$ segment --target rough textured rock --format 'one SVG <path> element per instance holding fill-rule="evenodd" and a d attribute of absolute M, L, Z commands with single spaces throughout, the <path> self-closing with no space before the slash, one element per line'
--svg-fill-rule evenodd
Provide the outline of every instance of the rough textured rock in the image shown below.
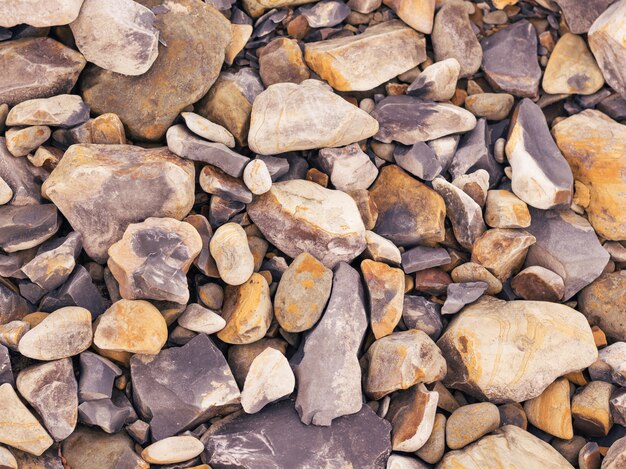
<path fill-rule="evenodd" d="M 249 369 L 241 395 L 241 400 L 242 406 L 245 412 L 250 414 L 257 413 L 268 404 L 289 395 L 293 392 L 295 385 L 295 378 L 288 361 L 284 354 L 275 349 L 268 347 L 254 359 Z"/>
<path fill-rule="evenodd" d="M 209 246 L 211 255 L 214 259 L 221 279 L 228 285 L 240 285 L 246 282 L 254 272 L 254 259 L 248 244 L 248 239 L 245 232 L 241 226 L 235 223 L 228 223 L 218 227 L 211 239 Z"/>
<path fill-rule="evenodd" d="M 626 464 L 626 437 L 622 437 L 613 443 L 609 449 L 602 463 L 602 469 L 618 469 Z"/>
<path fill-rule="evenodd" d="M 358 144 L 355 143 L 342 148 L 325 148 L 320 150 L 317 160 L 324 172 L 330 176 L 330 181 L 336 189 L 346 192 L 349 192 L 368 189 L 378 175 L 378 170 L 367 154 L 362 151 Z"/>
<path fill-rule="evenodd" d="M 463 406 L 454 411 L 447 420 L 446 427 L 446 442 L 448 447 L 454 450 L 462 448 L 479 439 L 486 434 L 496 430 L 500 425 L 500 414 L 497 406 L 488 402 L 482 402 Z"/>
<path fill-rule="evenodd" d="M 65 237 L 49 240 L 40 246 L 35 257 L 27 263 L 21 268 L 22 272 L 32 281 L 41 287 L 44 291 L 49 291 L 59 287 L 65 282 L 75 268 L 76 260 L 82 249 L 82 242 L 81 235 L 73 231 Z"/>
<path fill-rule="evenodd" d="M 424 38 L 414 30 L 398 20 L 391 20 L 369 27 L 361 34 L 306 44 L 304 58 L 311 69 L 335 89 L 341 91 L 362 91 L 369 90 L 414 67 L 426 59 Z"/>
<path fill-rule="evenodd" d="M 25 38 L 12 41 L 5 41 L 0 43 L 0 67 L 4 72 L 0 77 L 0 102 L 13 106 L 26 100 L 38 98 L 45 98 L 64 93 L 70 93 L 86 63 L 84 57 L 79 53 L 50 38 Z"/>
<path fill-rule="evenodd" d="M 460 63 L 454 58 L 449 58 L 434 63 L 423 70 L 407 89 L 407 94 L 418 97 L 425 100 L 440 101 L 449 101 L 454 95 L 458 78 L 460 73 Z M 420 3 L 431 3 L 428 1 Z M 402 2 L 406 4 L 410 2 Z"/>
<path fill-rule="evenodd" d="M 323 0 L 311 6 L 301 8 L 300 11 L 305 18 L 310 27 L 315 28 L 320 28 L 337 26 L 339 24 L 348 17 L 351 11 L 350 7 L 343 2 L 338 0 Z"/>
<path fill-rule="evenodd" d="M 587 33 L 595 20 L 603 13 L 614 0 L 591 0 L 583 4 L 575 0 L 554 0 L 560 8 L 569 28 L 573 34 L 578 34 Z"/>
<path fill-rule="evenodd" d="M 73 145 L 65 154 L 62 160 L 42 185 L 42 193 L 55 204 L 68 220 L 74 229 L 83 236 L 84 248 L 88 255 L 98 261 L 104 261 L 108 258 L 107 249 L 121 238 L 129 224 L 144 221 L 148 216 L 182 218 L 187 214 L 193 205 L 195 171 L 192 163 L 177 157 L 164 148 L 154 149 L 142 149 L 134 146 L 118 145 Z"/>
<path fill-rule="evenodd" d="M 194 261 L 194 265 L 205 275 L 212 277 L 218 277 L 219 275 L 215 261 L 210 252 L 210 241 L 213 235 L 213 230 L 209 222 L 205 216 L 196 214 L 185 217 L 184 221 L 192 225 L 196 229 L 202 240 L 202 249 Z"/>
<path fill-rule="evenodd" d="M 603 274 L 580 292 L 578 296 L 579 308 L 592 324 L 598 325 L 608 336 L 619 340 L 626 341 L 626 273 L 619 271 L 620 272 L 607 273 Z"/>
<path fill-rule="evenodd" d="M 0 6 L 0 26 L 5 27 L 13 27 L 24 23 L 35 27 L 42 28 L 53 26 L 64 25 L 70 23 L 78 16 L 83 0 L 60 0 L 51 4 L 47 2 L 41 2 L 37 0 L 10 0 L 3 2 Z"/>
<path fill-rule="evenodd" d="M 402 319 L 407 328 L 412 329 L 417 329 L 423 331 L 434 340 L 438 339 L 443 329 L 443 325 L 440 312 L 441 307 L 438 303 L 431 302 L 424 297 L 411 295 L 405 295 L 403 305 Z"/>
<path fill-rule="evenodd" d="M 467 262 L 456 267 L 452 270 L 451 275 L 452 279 L 457 283 L 472 282 L 484 282 L 488 284 L 488 288 L 484 292 L 489 295 L 494 295 L 498 293 L 502 290 L 502 283 L 482 265 L 472 262 Z"/>
<path fill-rule="evenodd" d="M 270 9 L 283 7 L 288 6 L 295 6 L 307 3 L 310 3 L 310 0 L 244 0 L 243 5 L 245 9 L 251 16 L 255 18 L 261 16 L 266 9 Z"/>
<path fill-rule="evenodd" d="M 573 432 L 570 402 L 570 386 L 569 381 L 565 378 L 558 378 L 543 391 L 542 394 L 524 403 L 524 411 L 530 423 L 536 427 L 558 438 L 569 440 L 574 436 Z"/>
<path fill-rule="evenodd" d="M 5 252 L 10 253 L 31 248 L 39 245 L 51 237 L 58 231 L 61 221 L 58 215 L 57 208 L 52 204 L 44 204 L 40 205 L 25 205 L 21 206 L 9 205 L 0 206 L 0 246 Z"/>
<path fill-rule="evenodd" d="M 306 335 L 298 351 L 291 360 L 298 385 L 296 407 L 303 423 L 326 426 L 331 425 L 333 419 L 358 412 L 362 405 L 361 384 L 361 371 L 357 355 L 364 337 L 367 326 L 363 289 L 358 272 L 342 261 L 334 270 L 332 293 L 324 314 L 314 329 Z"/>
<path fill-rule="evenodd" d="M 501 282 L 505 281 L 520 270 L 529 251 L 529 247 L 535 244 L 536 238 L 526 231 L 519 229 L 501 229 L 497 228 L 488 230 L 476 240 L 473 246 L 471 261 L 480 264 L 486 268 Z"/>
<path fill-rule="evenodd" d="M 297 85 L 293 83 L 278 83 L 271 86 L 256 98 L 252 107 L 248 144 L 254 152 L 266 155 L 271 155 L 290 151 L 316 148 L 344 146 L 372 136 L 378 131 L 378 124 L 373 117 L 332 92 L 328 86 L 318 80 L 306 80 Z"/>
<path fill-rule="evenodd" d="M 109 304 L 108 300 L 104 298 L 94 283 L 88 271 L 81 265 L 77 265 L 70 276 L 61 287 L 45 295 L 41 300 L 38 308 L 43 311 L 50 312 L 66 306 L 78 306 L 86 309 L 91 312 L 94 318 L 103 312 L 107 308 Z"/>
<path fill-rule="evenodd" d="M 578 389 L 572 398 L 571 410 L 573 419 L 574 428 L 586 435 L 600 437 L 607 435 L 613 425 L 612 415 L 610 409 L 610 399 L 612 394 L 616 387 L 609 383 L 602 381 L 591 381 L 586 385 Z"/>
<path fill-rule="evenodd" d="M 520 199 L 510 191 L 504 190 L 490 190 L 487 194 L 485 213 L 485 221 L 487 225 L 493 228 L 526 228 L 530 225 L 531 219 L 529 210 L 525 202 Z"/>
<path fill-rule="evenodd" d="M 122 370 L 111 361 L 101 356 L 87 351 L 80 354 L 80 377 L 78 385 L 78 396 L 81 401 L 107 399 L 111 398 L 115 377 L 122 375 Z"/>
<path fill-rule="evenodd" d="M 271 347 L 285 354 L 287 349 L 288 344 L 284 340 L 277 338 L 268 338 L 266 337 L 250 344 L 236 345 L 230 346 L 228 350 L 228 363 L 237 382 L 240 388 L 244 387 L 246 377 L 250 367 L 255 358 L 267 348 Z"/>
<path fill-rule="evenodd" d="M 163 4 L 168 10 L 156 16 L 154 26 L 167 46 L 160 45 L 158 57 L 149 70 L 141 76 L 126 76 L 96 67 L 89 68 L 82 77 L 81 88 L 83 98 L 95 114 L 110 112 L 117 114 L 125 124 L 131 137 L 140 140 L 160 140 L 179 113 L 187 106 L 197 101 L 206 93 L 217 78 L 224 59 L 224 53 L 231 36 L 229 23 L 215 8 L 196 0 L 166 0 Z M 150 0 L 145 2 L 145 6 L 157 6 L 159 2 Z"/>
<path fill-rule="evenodd" d="M 7 116 L 6 124 L 10 126 L 48 126 L 71 127 L 81 124 L 89 119 L 89 109 L 84 103 L 81 97 L 74 95 L 63 94 L 48 98 L 27 100 L 13 107 Z"/>
<path fill-rule="evenodd" d="M 400 269 L 391 267 L 386 264 L 366 259 L 361 264 L 361 269 L 368 293 L 370 326 L 376 340 L 392 333 L 402 316 L 405 282 L 404 272 Z"/>
<path fill-rule="evenodd" d="M 433 26 L 436 1 L 432 0 L 385 0 L 384 4 L 388 6 L 407 24 L 417 31 L 426 34 L 431 34 Z"/>
<path fill-rule="evenodd" d="M 516 294 L 522 298 L 528 300 L 532 300 L 556 302 L 561 300 L 565 290 L 565 286 L 562 278 L 555 273 L 541 266 L 530 266 L 523 270 L 512 279 L 511 286 Z"/>
<path fill-rule="evenodd" d="M 434 151 L 424 142 L 417 142 L 410 147 L 400 145 L 396 146 L 393 155 L 396 164 L 413 175 L 421 179 L 431 181 L 442 172 L 442 165 Z"/>
<path fill-rule="evenodd" d="M 396 451 L 410 452 L 417 451 L 425 444 L 433 429 L 439 394 L 436 392 L 428 391 L 422 383 L 397 393 L 391 400 L 388 411 L 385 417 L 392 424 L 392 449 Z"/>
<path fill-rule="evenodd" d="M 141 456 L 146 462 L 154 464 L 172 464 L 186 461 L 194 458 L 203 452 L 204 446 L 200 440 L 192 436 L 177 436 L 164 439 L 150 445 L 141 452 Z"/>
<path fill-rule="evenodd" d="M 492 155 L 490 149 L 490 133 L 486 119 L 478 119 L 475 128 L 461 137 L 455 152 L 448 160 L 449 164 L 445 165 L 454 181 L 465 176 L 468 178 L 474 178 L 479 181 L 484 180 L 488 175 L 486 183 L 491 187 L 501 178 L 502 172 Z M 486 171 L 486 175 L 481 171 Z"/>
<path fill-rule="evenodd" d="M 259 73 L 264 85 L 267 87 L 276 83 L 289 82 L 298 84 L 310 77 L 310 72 L 304 62 L 302 52 L 296 40 L 282 37 L 273 40 L 265 47 L 260 50 L 259 64 L 260 68 Z"/>
<path fill-rule="evenodd" d="M 326 266 L 331 268 L 341 261 L 349 262 L 365 249 L 365 229 L 354 200 L 345 193 L 326 189 L 310 181 L 292 180 L 274 184 L 269 192 L 258 197 L 246 208 L 250 217 L 266 238 L 275 246 L 289 256 L 294 257 L 303 252 L 309 252 Z"/>
<path fill-rule="evenodd" d="M 12 193 L 12 197 L 7 201 L 14 205 L 26 205 L 37 204 L 42 201 L 41 194 L 41 189 L 39 179 L 33 172 L 31 166 L 26 158 L 14 158 L 8 151 L 6 147 L 6 139 L 0 136 L 0 176 L 8 186 Z"/>
<path fill-rule="evenodd" d="M 412 273 L 433 267 L 436 267 L 447 264 L 451 262 L 451 258 L 447 251 L 443 248 L 435 248 L 423 246 L 417 246 L 402 253 L 402 268 L 406 274 Z"/>
<path fill-rule="evenodd" d="M 509 401 L 521 402 L 540 395 L 556 378 L 569 372 L 584 369 L 597 359 L 597 351 L 589 325 L 583 315 L 564 305 L 543 302 L 521 301 L 506 302 L 488 296 L 468 307 L 453 320 L 437 343 L 448 363 L 449 368 L 444 383 L 455 389 L 460 389 L 472 395 L 497 403 Z"/>
<path fill-rule="evenodd" d="M 416 453 L 419 458 L 427 463 L 434 464 L 441 460 L 444 454 L 446 445 L 445 438 L 446 417 L 441 413 L 436 413 L 431 434 L 426 442 Z M 401 467 L 397 469 L 403 469 Z"/>
<path fill-rule="evenodd" d="M 242 180 L 233 177 L 210 165 L 206 165 L 201 170 L 199 178 L 199 183 L 202 189 L 209 194 L 216 195 L 227 200 L 236 202 L 249 203 L 252 201 L 253 195 L 248 189 Z"/>

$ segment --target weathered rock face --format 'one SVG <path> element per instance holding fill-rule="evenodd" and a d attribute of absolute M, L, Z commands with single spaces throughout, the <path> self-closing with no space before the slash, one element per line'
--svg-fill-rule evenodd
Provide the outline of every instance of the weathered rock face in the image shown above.
<path fill-rule="evenodd" d="M 358 272 L 347 264 L 342 262 L 335 268 L 331 298 L 322 318 L 312 331 L 305 336 L 303 343 L 291 362 L 298 384 L 296 407 L 303 423 L 324 426 L 329 426 L 335 418 L 356 413 L 361 409 L 362 402 L 361 387 L 361 369 L 359 365 L 357 354 L 363 340 L 367 326 L 363 289 Z"/>
<path fill-rule="evenodd" d="M 21 206 L 9 205 L 0 206 L 0 247 L 9 253 L 24 250 L 37 246 L 55 234 L 58 230 L 61 222 L 56 207 L 52 204 L 44 204 L 40 205 L 25 205 Z"/>
<path fill-rule="evenodd" d="M 331 268 L 341 261 L 349 262 L 365 249 L 365 229 L 356 205 L 353 199 L 343 192 L 326 189 L 310 181 L 293 180 L 274 184 L 270 191 L 256 198 L 247 208 L 248 214 L 263 234 L 271 243 L 291 257 L 295 257 L 303 252 L 308 252 L 318 259 L 325 265 Z"/>
<path fill-rule="evenodd" d="M 581 291 L 578 296 L 578 305 L 580 310 L 588 319 L 592 324 L 597 325 L 609 336 L 619 340 L 626 341 L 626 274 L 623 270 L 618 272 L 608 273 L 602 275 L 592 283 Z"/>
<path fill-rule="evenodd" d="M 200 99 L 206 93 L 217 78 L 224 59 L 224 52 L 231 36 L 229 22 L 214 8 L 197 0 L 168 0 L 163 3 L 167 11 L 157 16 L 154 26 L 167 46 L 160 45 L 158 58 L 146 73 L 138 77 L 120 75 L 108 70 L 92 67 L 85 72 L 81 81 L 81 91 L 86 102 L 96 114 L 112 112 L 118 115 L 126 126 L 131 137 L 140 140 L 160 140 L 182 109 Z M 145 6 L 151 7 L 160 4 L 154 0 L 144 0 Z"/>
<path fill-rule="evenodd" d="M 12 197 L 8 201 L 12 205 L 25 205 L 38 204 L 42 201 L 40 184 L 39 179 L 33 172 L 31 166 L 26 158 L 16 158 L 10 154 L 6 147 L 6 139 L 0 136 L 0 177 L 8 186 L 12 193 Z"/>
<path fill-rule="evenodd" d="M 511 192 L 504 190 L 491 190 L 487 193 L 485 212 L 485 221 L 488 226 L 495 228 L 525 228 L 529 226 L 531 221 L 530 213 L 525 202 L 520 199 Z"/>
<path fill-rule="evenodd" d="M 84 248 L 88 255 L 100 262 L 107 260 L 107 250 L 114 243 L 119 240 L 129 224 L 143 221 L 149 216 L 182 219 L 190 210 L 194 202 L 195 174 L 193 163 L 180 159 L 164 148 L 146 150 L 134 146 L 120 145 L 73 145 L 65 154 L 62 160 L 42 186 L 42 191 L 61 211 L 76 231 L 83 236 Z"/>
<path fill-rule="evenodd" d="M 570 404 L 570 386 L 569 381 L 565 378 L 559 378 L 547 387 L 542 394 L 537 397 L 527 401 L 524 405 L 524 411 L 530 423 L 540 429 L 558 438 L 569 440 L 573 438 L 572 418 Z"/>
<path fill-rule="evenodd" d="M 49 126 L 72 127 L 81 124 L 89 119 L 89 108 L 85 105 L 80 96 L 72 95 L 62 94 L 50 98 L 36 99 L 25 101 L 13 107 L 7 116 L 6 124 L 13 126 Z"/>
<path fill-rule="evenodd" d="M 40 28 L 69 24 L 78 16 L 83 0 L 60 0 L 53 3 L 45 2 L 41 2 L 37 0 L 7 0 L 0 5 L 0 26 L 5 27 L 12 27 L 23 23 Z"/>
<path fill-rule="evenodd" d="M 324 0 L 311 6 L 301 8 L 300 11 L 305 18 L 310 27 L 315 28 L 320 28 L 336 26 L 344 20 L 350 14 L 351 10 L 347 4 L 338 0 Z"/>
<path fill-rule="evenodd" d="M 563 296 L 565 289 L 563 279 L 557 274 L 541 266 L 531 266 L 523 270 L 512 279 L 511 286 L 516 294 L 524 299 L 531 300 L 559 302 Z"/>
<path fill-rule="evenodd" d="M 613 0 L 591 0 L 583 4 L 575 0 L 554 0 L 560 8 L 569 28 L 573 34 L 578 34 L 587 33 L 595 20 L 615 1 Z"/>
<path fill-rule="evenodd" d="M 183 346 L 164 350 L 155 356 L 143 355 L 134 355 L 131 359 L 131 374 L 133 386 L 133 398 L 137 409 L 143 420 L 149 422 L 153 439 L 159 440 L 173 435 L 207 420 L 214 416 L 235 410 L 240 400 L 239 389 L 222 354 L 205 334 L 200 334 Z"/>
<path fill-rule="evenodd" d="M 311 69 L 335 89 L 341 91 L 362 91 L 369 90 L 414 67 L 426 59 L 425 48 L 425 39 L 414 30 L 398 20 L 391 20 L 369 27 L 361 34 L 306 44 L 304 59 Z"/>
<path fill-rule="evenodd" d="M 385 420 L 378 417 L 366 404 L 355 414 L 338 418 L 328 427 L 301 424 L 292 401 L 284 401 L 266 408 L 262 413 L 251 415 L 244 414 L 212 426 L 201 438 L 206 448 L 205 452 L 207 463 L 216 468 L 225 467 L 234 464 L 238 467 L 248 469 L 258 468 L 260 463 L 269 467 L 350 467 L 366 469 L 378 469 L 384 466 L 391 450 L 390 439 L 391 425 Z M 294 442 L 298 442 L 298 450 L 294 452 Z"/>
<path fill-rule="evenodd" d="M 453 411 L 449 418 L 446 425 L 446 442 L 449 448 L 454 449 L 459 449 L 474 441 L 478 440 L 482 436 L 495 430 L 500 426 L 500 416 L 498 407 L 489 402 L 482 402 L 463 406 Z"/>
<path fill-rule="evenodd" d="M 105 2 L 101 2 L 97 0 L 85 0 L 81 8 L 79 16 L 70 26 L 76 45 L 86 59 L 104 69 L 124 75 L 141 75 L 148 71 L 158 56 L 158 42 L 159 32 L 153 25 L 156 19 L 154 13 L 144 6 L 131 0 L 116 0 Z M 106 28 L 101 27 L 106 24 Z"/>
<path fill-rule="evenodd" d="M 330 175 L 330 180 L 335 188 L 348 193 L 369 188 L 376 178 L 378 174 L 378 170 L 367 154 L 362 151 L 358 144 L 355 143 L 342 148 L 325 148 L 320 150 L 317 160 L 325 173 Z"/>
<path fill-rule="evenodd" d="M 626 212 L 623 208 L 626 198 L 626 162 L 623 157 L 626 152 L 626 125 L 619 124 L 597 110 L 585 110 L 580 113 L 566 119 L 554 125 L 553 134 L 557 144 L 570 166 L 576 180 L 587 188 L 589 193 L 589 202 L 585 208 L 589 221 L 599 235 L 611 240 L 626 240 Z"/>
<path fill-rule="evenodd" d="M 63 455 L 70 467 L 97 467 L 103 469 L 115 469 L 123 454 L 133 448 L 133 442 L 129 436 L 123 432 L 114 435 L 110 435 L 98 430 L 96 430 L 83 426 L 79 426 L 74 433 L 63 442 L 62 447 Z"/>
<path fill-rule="evenodd" d="M 510 401 L 521 402 L 537 396 L 559 376 L 585 368 L 597 359 L 597 351 L 590 328 L 584 316 L 571 308 L 555 303 L 524 301 L 507 302 L 490 297 L 485 298 L 467 307 L 453 320 L 437 343 L 448 363 L 448 373 L 444 381 L 448 386 L 496 403 Z"/>
<path fill-rule="evenodd" d="M 372 136 L 378 131 L 378 124 L 373 117 L 332 92 L 328 86 L 317 80 L 306 80 L 298 85 L 291 83 L 280 83 L 272 85 L 255 99 L 253 104 L 248 141 L 250 148 L 257 153 L 268 155 L 306 149 L 344 146 Z"/>
<path fill-rule="evenodd" d="M 271 41 L 268 45 L 260 50 L 259 64 L 260 68 L 259 72 L 264 85 L 267 87 L 276 83 L 286 82 L 299 83 L 309 78 L 310 74 L 309 70 L 303 60 L 303 55 L 299 45 L 295 39 L 281 37 Z"/>
<path fill-rule="evenodd" d="M 407 89 L 407 94 L 419 97 L 424 100 L 441 101 L 449 101 L 454 95 L 458 78 L 460 73 L 460 63 L 454 58 L 450 58 L 435 63 L 425 68 L 411 84 Z"/>

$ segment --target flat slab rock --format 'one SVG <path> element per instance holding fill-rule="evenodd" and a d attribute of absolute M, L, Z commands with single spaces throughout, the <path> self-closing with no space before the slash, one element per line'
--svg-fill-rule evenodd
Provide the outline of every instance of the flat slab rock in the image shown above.
<path fill-rule="evenodd" d="M 23 24 L 27 24 L 35 27 L 42 28 L 69 24 L 78 16 L 83 0 L 59 0 L 52 2 L 37 0 L 7 0 L 0 3 L 0 26 L 5 27 L 11 27 Z"/>
<path fill-rule="evenodd" d="M 291 468 L 302 467 L 349 467 L 365 469 L 383 469 L 391 450 L 390 436 L 391 426 L 387 421 L 378 417 L 366 404 L 355 414 L 337 418 L 330 427 L 308 426 L 301 423 L 292 401 L 284 401 L 266 408 L 260 413 L 252 415 L 244 414 L 214 425 L 201 438 L 206 448 L 205 452 L 207 463 L 214 469 L 225 469 L 234 467 L 254 469 L 261 467 Z"/>

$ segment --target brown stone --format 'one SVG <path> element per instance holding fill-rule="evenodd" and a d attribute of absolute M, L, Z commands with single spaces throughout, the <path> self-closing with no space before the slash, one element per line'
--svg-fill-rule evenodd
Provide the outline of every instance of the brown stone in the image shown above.
<path fill-rule="evenodd" d="M 461 407 L 453 412 L 448 419 L 446 425 L 446 442 L 448 447 L 452 449 L 460 449 L 477 440 L 484 435 L 497 429 L 500 425 L 500 416 L 498 408 L 494 404 L 487 402 L 472 404 Z"/>
<path fill-rule="evenodd" d="M 526 268 L 514 277 L 511 282 L 511 285 L 516 294 L 527 300 L 531 300 L 557 302 L 562 299 L 565 291 L 565 286 L 562 278 L 557 274 L 540 266 L 531 266 Z"/>
<path fill-rule="evenodd" d="M 286 82 L 299 83 L 309 78 L 310 73 L 306 65 L 304 64 L 302 51 L 296 40 L 282 37 L 273 40 L 266 46 L 260 49 L 259 55 L 260 77 L 266 87 L 276 83 Z"/>
<path fill-rule="evenodd" d="M 407 24 L 419 32 L 426 34 L 431 34 L 433 26 L 434 17 L 436 2 L 435 0 L 384 0 L 384 4 L 388 6 Z"/>
<path fill-rule="evenodd" d="M 366 259 L 361 264 L 361 269 L 368 293 L 370 312 L 370 326 L 376 340 L 392 333 L 402 315 L 405 284 L 404 274 L 401 269 L 390 267 L 386 264 Z"/>
<path fill-rule="evenodd" d="M 415 290 L 418 292 L 434 295 L 440 295 L 446 293 L 448 285 L 452 283 L 452 280 L 448 274 L 439 268 L 429 268 L 416 272 L 415 277 Z"/>
<path fill-rule="evenodd" d="M 572 419 L 570 404 L 570 382 L 565 378 L 558 378 L 543 391 L 541 395 L 529 400 L 524 403 L 524 410 L 529 422 L 536 427 L 558 438 L 570 440 L 573 436 Z"/>
<path fill-rule="evenodd" d="M 46 126 L 29 126 L 31 127 L 19 128 L 12 128 L 6 131 L 6 146 L 8 151 L 15 157 L 22 157 L 35 150 L 49 139 L 51 134 L 50 128 Z"/>
<path fill-rule="evenodd" d="M 485 294 L 491 295 L 495 295 L 502 290 L 502 283 L 483 266 L 474 262 L 467 262 L 455 267 L 450 274 L 453 281 L 458 283 L 473 282 L 484 282 L 488 284 L 487 290 L 485 290 Z"/>
<path fill-rule="evenodd" d="M 91 125 L 91 135 L 92 143 L 97 144 L 126 144 L 126 139 L 125 132 L 123 124 L 119 117 L 113 113 L 105 113 L 95 118 Z"/>
<path fill-rule="evenodd" d="M 530 213 L 526 204 L 511 192 L 504 190 L 490 190 L 487 195 L 485 214 L 485 221 L 491 228 L 525 228 L 529 226 L 531 221 Z"/>
<path fill-rule="evenodd" d="M 579 310 L 587 317 L 591 324 L 598 325 L 608 336 L 622 341 L 626 341 L 626 271 L 618 271 L 616 272 L 603 274 L 596 280 L 582 290 L 578 297 L 578 302 Z"/>
<path fill-rule="evenodd" d="M 423 384 L 418 384 L 406 390 L 398 392 L 393 396 L 387 413 L 385 417 L 392 425 L 392 433 L 391 437 L 392 449 L 396 451 L 411 452 L 416 451 L 424 446 L 432 432 L 437 408 L 438 393 L 427 390 Z"/>
<path fill-rule="evenodd" d="M 422 460 L 430 464 L 436 464 L 441 460 L 444 454 L 446 446 L 445 433 L 447 419 L 444 414 L 438 413 L 435 416 L 431 434 L 426 442 L 415 454 Z"/>
<path fill-rule="evenodd" d="M 609 405 L 611 395 L 616 388 L 612 384 L 601 381 L 591 381 L 590 383 L 579 389 L 572 399 L 571 410 L 574 423 L 574 428 L 585 435 L 601 437 L 607 435 L 613 425 L 613 420 Z"/>
<path fill-rule="evenodd" d="M 514 99 L 512 95 L 505 93 L 480 93 L 466 97 L 464 104 L 466 109 L 473 113 L 476 117 L 483 118 L 490 120 L 501 120 L 506 118 L 509 114 L 514 103 Z"/>
<path fill-rule="evenodd" d="M 535 238 L 526 231 L 519 229 L 508 229 L 494 228 L 486 231 L 483 235 L 478 238 L 474 244 L 472 252 L 472 261 L 480 264 L 487 268 L 499 281 L 504 282 L 521 268 L 529 248 L 535 241 Z"/>

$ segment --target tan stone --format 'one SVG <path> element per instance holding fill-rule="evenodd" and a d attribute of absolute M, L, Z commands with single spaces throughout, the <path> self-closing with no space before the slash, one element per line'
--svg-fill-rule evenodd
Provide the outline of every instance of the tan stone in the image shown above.
<path fill-rule="evenodd" d="M 304 62 L 302 51 L 296 40 L 283 37 L 280 37 L 273 40 L 266 46 L 259 50 L 259 72 L 263 82 L 266 87 L 276 83 L 289 82 L 298 84 L 310 77 L 310 72 Z"/>
<path fill-rule="evenodd" d="M 505 93 L 479 93 L 467 97 L 464 102 L 465 108 L 478 117 L 483 117 L 489 120 L 501 120 L 506 118 L 509 114 L 514 103 L 514 99 L 512 95 Z"/>
<path fill-rule="evenodd" d="M 14 455 L 6 448 L 0 446 L 0 466 L 4 469 L 18 469 L 18 463 Z"/>
<path fill-rule="evenodd" d="M 314 0 L 244 0 L 243 5 L 246 11 L 253 17 L 257 17 L 261 16 L 266 9 L 280 8 L 287 6 L 295 6 L 303 4 L 309 3 Z"/>
<path fill-rule="evenodd" d="M 570 404 L 570 382 L 565 378 L 559 378 L 551 384 L 538 396 L 525 402 L 524 409 L 529 422 L 536 427 L 558 438 L 565 439 L 569 439 L 573 438 L 572 418 Z"/>
<path fill-rule="evenodd" d="M 242 51 L 249 39 L 253 31 L 252 25 L 231 23 L 231 40 L 225 51 L 225 64 L 232 65 L 236 56 Z"/>
<path fill-rule="evenodd" d="M 493 403 L 486 402 L 463 406 L 453 412 L 448 419 L 446 425 L 446 442 L 448 447 L 452 449 L 460 449 L 477 440 L 484 435 L 497 429 L 500 425 L 500 414 L 498 408 Z"/>
<path fill-rule="evenodd" d="M 599 278 L 582 290 L 578 297 L 578 305 L 580 310 L 588 319 L 591 324 L 598 325 L 608 336 L 622 341 L 626 341 L 626 271 L 623 270 L 614 272 L 602 274 Z"/>
<path fill-rule="evenodd" d="M 142 451 L 141 456 L 147 462 L 153 464 L 173 464 L 186 461 L 192 459 L 201 454 L 204 449 L 204 445 L 200 440 L 193 436 L 175 436 L 160 440 L 148 446 Z"/>
<path fill-rule="evenodd" d="M 471 260 L 484 266 L 499 280 L 503 282 L 520 269 L 523 263 L 530 246 L 536 242 L 535 237 L 523 230 L 519 229 L 514 229 L 494 228 L 487 231 L 477 239 L 473 246 Z"/>
<path fill-rule="evenodd" d="M 436 0 L 383 0 L 383 3 L 391 8 L 398 16 L 402 20 L 411 27 L 420 32 L 426 34 L 431 34 L 433 25 Z"/>
<path fill-rule="evenodd" d="M 531 225 L 531 217 L 527 204 L 520 199 L 514 194 L 506 190 L 490 190 L 487 195 L 485 214 L 485 221 L 491 228 L 525 228 Z"/>
<path fill-rule="evenodd" d="M 228 147 L 233 148 L 235 147 L 235 141 L 234 137 L 227 129 L 220 125 L 212 122 L 210 120 L 192 112 L 182 112 L 181 115 L 185 121 L 187 127 L 195 134 L 210 141 L 224 144 Z"/>
<path fill-rule="evenodd" d="M 484 294 L 493 295 L 499 293 L 502 289 L 502 283 L 482 265 L 472 262 L 466 262 L 454 268 L 450 274 L 455 283 L 476 282 L 478 281 L 487 283 L 488 287 Z"/>
<path fill-rule="evenodd" d="M 400 269 L 391 267 L 384 263 L 366 259 L 361 264 L 361 269 L 368 292 L 370 311 L 370 326 L 376 340 L 392 333 L 402 315 L 405 284 L 404 272 Z"/>
<path fill-rule="evenodd" d="M 240 285 L 244 283 L 249 279 L 254 270 L 254 259 L 248 243 L 248 239 L 244 230 L 239 224 L 233 223 L 228 223 L 219 227 L 215 232 L 210 242 L 210 251 L 212 256 L 215 260 L 221 279 L 229 285 Z"/>
<path fill-rule="evenodd" d="M 14 157 L 22 157 L 35 150 L 50 138 L 51 132 L 50 127 L 37 125 L 23 128 L 11 128 L 6 131 L 6 148 Z"/>
<path fill-rule="evenodd" d="M 416 453 L 417 456 L 424 461 L 430 464 L 435 464 L 441 460 L 444 454 L 446 446 L 445 433 L 447 419 L 444 414 L 437 413 L 434 420 L 431 434 L 426 442 Z"/>
<path fill-rule="evenodd" d="M 610 400 L 612 392 L 617 388 L 609 383 L 602 381 L 591 381 L 590 383 L 579 389 L 572 399 L 571 410 L 575 429 L 585 435 L 599 437 L 607 435 L 613 425 L 613 420 L 610 408 Z"/>
<path fill-rule="evenodd" d="M 57 0 L 53 2 L 34 0 L 8 0 L 0 3 L 0 26 L 5 27 L 12 27 L 24 23 L 39 28 L 43 28 L 69 24 L 78 16 L 83 0 Z"/>

